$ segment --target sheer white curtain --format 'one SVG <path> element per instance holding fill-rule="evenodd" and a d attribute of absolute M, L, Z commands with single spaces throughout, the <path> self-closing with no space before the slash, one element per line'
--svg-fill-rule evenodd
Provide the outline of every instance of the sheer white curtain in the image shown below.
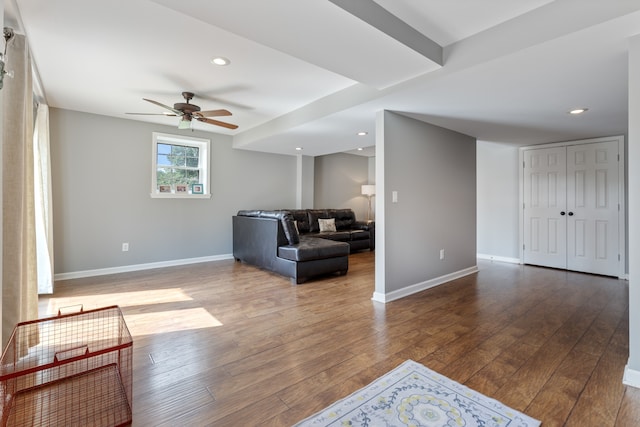
<path fill-rule="evenodd" d="M 3 189 L 2 208 L 3 232 L 2 245 L 3 252 L 2 275 L 2 338 L 4 347 L 16 323 L 38 317 L 38 303 L 36 251 L 35 214 L 33 137 L 33 98 L 31 60 L 29 50 L 24 36 L 16 34 L 7 46 L 7 68 L 14 71 L 14 78 L 4 78 L 3 130 L 3 138 L 2 142 L 3 156 L 2 181 Z M 21 354 L 28 347 L 37 343 L 37 329 L 31 334 L 27 334 L 19 344 Z"/>
<path fill-rule="evenodd" d="M 53 269 L 53 230 L 52 207 L 50 150 L 49 137 L 49 110 L 47 104 L 40 104 L 37 109 L 33 141 L 34 153 L 34 182 L 36 246 L 38 294 L 50 294 L 54 292 Z"/>

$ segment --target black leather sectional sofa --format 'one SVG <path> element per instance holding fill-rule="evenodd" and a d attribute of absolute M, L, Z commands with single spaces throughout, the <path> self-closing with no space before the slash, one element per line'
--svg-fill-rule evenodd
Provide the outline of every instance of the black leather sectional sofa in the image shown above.
<path fill-rule="evenodd" d="M 373 222 L 357 221 L 351 209 L 310 209 L 306 210 L 241 210 L 233 219 L 233 258 L 290 277 L 297 285 L 314 276 L 332 273 L 345 274 L 348 270 L 348 254 L 354 251 L 375 248 L 375 226 Z M 321 229 L 321 225 L 328 226 L 329 230 Z M 330 226 L 335 224 L 335 230 Z"/>

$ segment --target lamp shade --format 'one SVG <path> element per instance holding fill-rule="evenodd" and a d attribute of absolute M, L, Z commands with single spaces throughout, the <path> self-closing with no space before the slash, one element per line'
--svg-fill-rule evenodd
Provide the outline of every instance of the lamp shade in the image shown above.
<path fill-rule="evenodd" d="M 366 185 L 362 185 L 361 192 L 361 194 L 367 196 L 371 196 L 375 195 L 375 185 L 367 184 Z"/>

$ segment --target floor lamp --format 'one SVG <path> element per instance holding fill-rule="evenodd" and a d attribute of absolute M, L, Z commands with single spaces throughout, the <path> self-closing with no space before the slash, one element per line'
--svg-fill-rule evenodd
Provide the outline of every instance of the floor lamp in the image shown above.
<path fill-rule="evenodd" d="M 375 194 L 375 185 L 367 184 L 366 185 L 362 185 L 361 191 L 362 195 L 366 196 L 368 200 L 368 204 L 367 221 L 371 221 L 372 219 L 372 210 L 371 199 Z"/>

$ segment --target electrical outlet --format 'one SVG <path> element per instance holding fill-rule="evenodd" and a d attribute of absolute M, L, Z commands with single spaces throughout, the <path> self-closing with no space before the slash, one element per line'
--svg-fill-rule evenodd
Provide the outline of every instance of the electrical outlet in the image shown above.
<path fill-rule="evenodd" d="M 122 251 L 125 252 L 129 251 L 129 243 L 123 243 L 122 246 Z"/>
<path fill-rule="evenodd" d="M 440 260 L 444 260 L 445 256 L 445 251 L 444 249 L 440 249 Z"/>

